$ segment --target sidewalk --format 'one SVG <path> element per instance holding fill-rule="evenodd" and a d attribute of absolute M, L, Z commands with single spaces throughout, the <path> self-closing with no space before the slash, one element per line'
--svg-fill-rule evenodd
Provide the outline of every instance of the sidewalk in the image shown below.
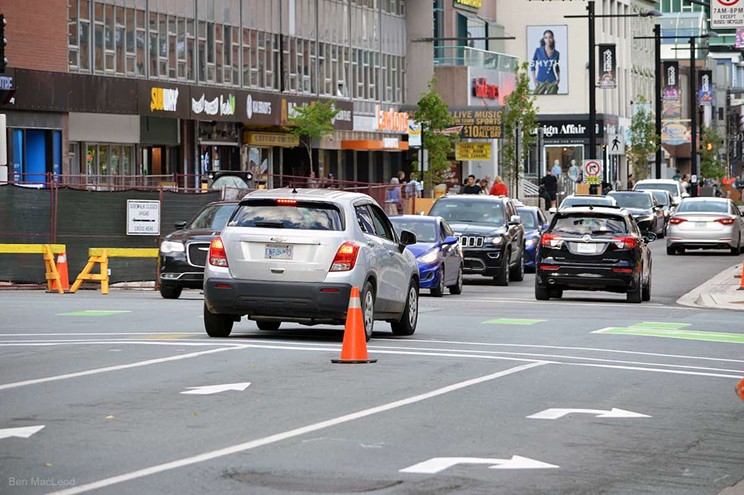
<path fill-rule="evenodd" d="M 723 309 L 744 311 L 744 290 L 738 290 L 741 282 L 742 266 L 741 263 L 726 269 L 704 283 L 681 297 L 676 303 L 686 306 L 716 309 Z"/>

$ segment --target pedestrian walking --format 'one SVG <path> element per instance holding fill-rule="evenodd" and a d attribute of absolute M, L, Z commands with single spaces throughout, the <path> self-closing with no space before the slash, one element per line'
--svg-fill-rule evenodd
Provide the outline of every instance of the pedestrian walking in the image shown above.
<path fill-rule="evenodd" d="M 490 194 L 496 196 L 508 196 L 508 189 L 506 185 L 500 176 L 496 176 L 494 180 L 494 184 L 490 191 Z"/>
<path fill-rule="evenodd" d="M 461 194 L 480 194 L 481 190 L 480 185 L 476 183 L 476 179 L 474 175 L 470 174 L 472 175 L 468 175 L 466 184 L 462 189 Z"/>
<path fill-rule="evenodd" d="M 385 211 L 389 216 L 398 215 L 401 203 L 400 186 L 400 182 L 397 177 L 393 177 L 390 182 L 386 190 L 385 203 Z"/>
<path fill-rule="evenodd" d="M 553 175 L 551 170 L 547 170 L 545 176 L 541 178 L 540 183 L 544 189 L 544 196 L 543 196 L 546 201 L 546 209 L 554 207 L 556 202 L 557 197 L 558 179 Z"/>

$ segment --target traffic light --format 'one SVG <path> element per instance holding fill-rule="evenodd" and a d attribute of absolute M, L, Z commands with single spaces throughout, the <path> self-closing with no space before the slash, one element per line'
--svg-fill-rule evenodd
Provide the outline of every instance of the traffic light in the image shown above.
<path fill-rule="evenodd" d="M 708 152 L 713 151 L 713 149 L 714 147 L 712 142 L 708 141 L 707 143 L 706 141 L 706 149 Z"/>
<path fill-rule="evenodd" d="M 5 56 L 5 48 L 7 44 L 7 40 L 5 37 L 5 30 L 6 20 L 4 15 L 0 13 L 0 73 L 4 73 L 8 62 L 7 58 Z"/>

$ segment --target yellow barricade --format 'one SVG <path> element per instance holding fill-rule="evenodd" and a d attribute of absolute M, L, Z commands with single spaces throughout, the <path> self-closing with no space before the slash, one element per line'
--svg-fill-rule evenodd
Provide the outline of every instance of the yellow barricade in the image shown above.
<path fill-rule="evenodd" d="M 100 282 L 102 294 L 108 294 L 109 290 L 108 258 L 113 257 L 140 258 L 159 257 L 159 248 L 89 248 L 89 260 L 84 268 L 77 277 L 69 292 L 75 293 L 85 281 Z M 91 273 L 97 263 L 100 267 L 99 273 Z"/>
<path fill-rule="evenodd" d="M 50 293 L 55 285 L 57 293 L 63 294 L 62 282 L 54 260 L 54 254 L 62 254 L 66 256 L 66 245 L 62 244 L 0 244 L 0 254 L 42 254 L 45 263 L 46 271 L 47 289 Z"/>

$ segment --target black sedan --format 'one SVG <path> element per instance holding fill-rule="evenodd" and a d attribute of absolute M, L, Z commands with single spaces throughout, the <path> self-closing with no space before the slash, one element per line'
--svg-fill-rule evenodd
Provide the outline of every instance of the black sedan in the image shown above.
<path fill-rule="evenodd" d="M 535 288 L 535 297 L 539 300 L 547 300 L 551 297 L 561 298 L 564 290 L 583 290 L 627 293 L 627 302 L 638 303 L 651 300 L 652 258 L 647 243 L 657 238 L 651 231 L 644 237 L 630 213 L 622 209 L 602 207 L 577 207 L 558 211 L 546 232 L 542 235 L 536 261 L 537 266 Z"/>
<path fill-rule="evenodd" d="M 190 222 L 175 222 L 176 231 L 166 236 L 160 246 L 160 257 L 159 268 L 161 297 L 168 299 L 177 299 L 181 294 L 183 288 L 201 289 L 203 285 L 203 272 L 212 239 L 219 235 L 239 203 L 232 200 L 208 203 Z"/>
<path fill-rule="evenodd" d="M 612 191 L 607 194 L 616 200 L 618 207 L 628 210 L 632 215 L 642 232 L 654 232 L 658 237 L 663 237 L 665 225 L 665 217 L 663 209 L 650 191 Z"/>

